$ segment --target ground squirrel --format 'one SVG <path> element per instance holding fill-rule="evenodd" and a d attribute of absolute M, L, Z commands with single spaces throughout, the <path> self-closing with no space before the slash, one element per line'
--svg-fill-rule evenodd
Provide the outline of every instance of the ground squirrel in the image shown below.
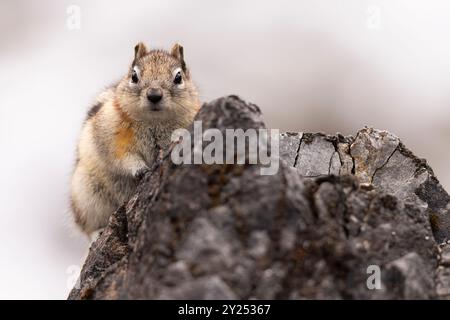
<path fill-rule="evenodd" d="M 169 52 L 161 50 L 150 50 L 142 43 L 135 45 L 135 55 L 127 75 L 116 84 L 101 93 L 95 105 L 89 110 L 77 148 L 77 159 L 71 182 L 71 205 L 75 221 L 86 234 L 90 235 L 95 231 L 106 226 L 109 216 L 132 195 L 137 185 L 139 178 L 154 162 L 159 152 L 169 145 L 171 134 L 175 129 L 188 127 L 200 107 L 197 91 L 183 57 L 183 47 L 176 43 Z"/>

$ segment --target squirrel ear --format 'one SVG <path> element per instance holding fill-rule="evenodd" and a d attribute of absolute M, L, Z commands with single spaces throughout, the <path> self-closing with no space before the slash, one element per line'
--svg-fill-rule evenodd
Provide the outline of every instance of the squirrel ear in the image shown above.
<path fill-rule="evenodd" d="M 181 63 L 182 69 L 185 70 L 186 70 L 186 65 L 184 59 L 184 51 L 183 46 L 178 43 L 174 44 L 171 50 L 171 55 L 178 59 Z"/>
<path fill-rule="evenodd" d="M 148 50 L 144 43 L 140 42 L 134 47 L 135 55 L 134 59 L 135 61 L 140 58 L 144 56 L 148 53 Z"/>

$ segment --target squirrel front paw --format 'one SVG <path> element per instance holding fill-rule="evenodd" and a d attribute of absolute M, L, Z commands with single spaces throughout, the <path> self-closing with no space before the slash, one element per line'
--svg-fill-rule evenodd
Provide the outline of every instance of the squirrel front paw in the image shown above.
<path fill-rule="evenodd" d="M 134 178 L 138 180 L 141 180 L 146 174 L 147 173 L 150 171 L 148 167 L 146 167 L 138 169 L 134 175 Z"/>

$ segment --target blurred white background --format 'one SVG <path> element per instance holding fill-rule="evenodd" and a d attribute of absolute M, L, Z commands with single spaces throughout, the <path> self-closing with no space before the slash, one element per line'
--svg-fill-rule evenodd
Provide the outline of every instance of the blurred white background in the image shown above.
<path fill-rule="evenodd" d="M 186 58 L 204 101 L 234 93 L 260 106 L 269 127 L 293 131 L 319 131 L 352 134 L 366 124 L 395 133 L 419 156 L 427 159 L 445 187 L 450 188 L 450 170 L 446 167 L 450 154 L 450 89 L 450 1 L 398 0 L 220 1 L 31 1 L 1 0 L 0 6 L 0 165 L 2 169 L 0 188 L 0 298 L 65 298 L 69 291 L 67 284 L 71 279 L 72 266 L 81 265 L 88 243 L 71 225 L 68 212 L 69 180 L 77 137 L 87 108 L 103 87 L 118 79 L 125 73 L 132 58 L 134 45 L 141 40 L 153 48 L 169 48 L 176 40 L 184 45 Z M 74 28 L 72 5 L 80 9 L 80 29 Z"/>

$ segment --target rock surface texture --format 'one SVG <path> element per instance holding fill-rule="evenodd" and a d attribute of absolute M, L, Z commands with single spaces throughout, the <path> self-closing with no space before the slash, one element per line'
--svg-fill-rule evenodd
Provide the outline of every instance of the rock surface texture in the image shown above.
<path fill-rule="evenodd" d="M 313 299 L 405 299 L 450 297 L 450 232 L 449 197 L 425 161 L 414 156 L 395 135 L 365 127 L 354 136 L 330 135 L 314 133 L 284 133 L 280 135 L 280 167 L 277 174 L 262 176 L 258 165 L 175 165 L 167 155 L 144 177 L 135 195 L 112 215 L 108 226 L 92 246 L 81 273 L 80 282 L 70 293 L 69 299 Z M 203 121 L 203 129 L 216 128 L 224 132 L 226 128 L 265 128 L 259 108 L 231 95 L 205 104 L 195 119 Z M 367 285 L 373 265 L 379 267 L 381 277 L 379 289 L 369 289 Z"/>

